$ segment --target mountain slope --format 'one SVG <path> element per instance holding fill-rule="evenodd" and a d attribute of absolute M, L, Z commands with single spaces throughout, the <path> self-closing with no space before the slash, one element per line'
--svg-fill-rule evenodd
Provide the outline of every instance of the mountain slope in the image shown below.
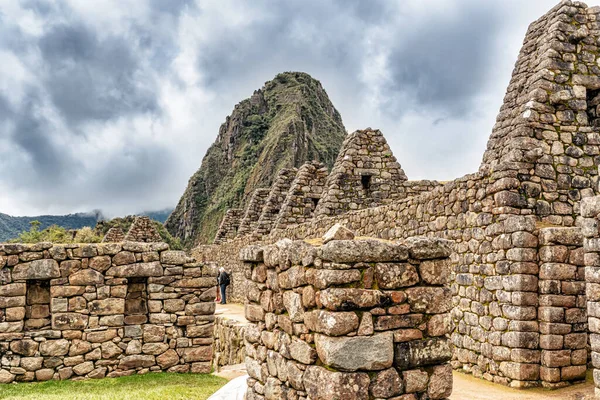
<path fill-rule="evenodd" d="M 10 239 L 16 238 L 21 232 L 30 230 L 30 222 L 36 220 L 40 222 L 40 229 L 44 229 L 52 225 L 56 225 L 61 226 L 67 229 L 79 229 L 85 226 L 94 227 L 98 219 L 98 213 L 80 213 L 64 215 L 47 215 L 28 217 L 14 217 L 6 214 L 0 213 L 0 242 L 4 242 Z"/>
<path fill-rule="evenodd" d="M 306 161 L 319 160 L 331 168 L 346 134 L 340 115 L 331 102 L 321 84 L 306 73 L 287 72 L 278 75 L 250 97 L 236 105 L 232 113 L 221 126 L 217 138 L 204 157 L 200 168 L 190 179 L 187 187 L 177 206 L 164 225 L 171 234 L 183 240 L 186 245 L 211 242 L 227 208 L 242 207 L 255 188 L 270 186 L 278 170 L 287 167 L 298 167 Z"/>

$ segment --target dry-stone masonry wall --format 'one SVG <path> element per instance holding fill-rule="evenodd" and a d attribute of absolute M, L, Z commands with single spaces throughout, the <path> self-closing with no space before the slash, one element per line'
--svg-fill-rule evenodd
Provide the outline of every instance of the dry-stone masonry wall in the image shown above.
<path fill-rule="evenodd" d="M 327 168 L 321 163 L 314 161 L 306 163 L 300 167 L 284 201 L 273 228 L 278 229 L 305 222 L 311 219 L 320 200 L 324 189 L 328 173 Z"/>
<path fill-rule="evenodd" d="M 382 134 L 379 130 L 370 129 L 360 130 L 348 135 L 343 144 L 331 173 L 327 179 L 325 192 L 315 211 L 315 215 L 338 215 L 353 210 L 377 206 L 405 196 L 402 189 L 402 182 L 408 179 L 393 155 L 390 148 Z"/>
<path fill-rule="evenodd" d="M 270 190 L 269 195 L 265 201 L 262 212 L 258 221 L 256 230 L 254 231 L 259 237 L 263 235 L 268 235 L 273 227 L 276 219 L 280 211 L 284 201 L 297 172 L 297 168 L 292 168 L 290 169 L 281 169 L 278 174 Z"/>
<path fill-rule="evenodd" d="M 255 231 L 266 200 L 270 192 L 270 188 L 259 188 L 254 191 L 246 209 L 242 220 L 238 229 L 238 236 L 244 236 L 250 234 Z"/>
<path fill-rule="evenodd" d="M 214 330 L 214 349 L 213 366 L 216 371 L 224 366 L 241 364 L 245 362 L 245 355 L 246 357 L 244 338 L 247 325 L 247 322 L 243 322 L 229 318 L 226 315 L 216 316 Z"/>
<path fill-rule="evenodd" d="M 219 244 L 231 239 L 235 238 L 243 213 L 243 209 L 228 209 L 221 223 L 217 232 L 213 244 Z"/>
<path fill-rule="evenodd" d="M 584 237 L 583 245 L 585 265 L 585 276 L 589 342 L 591 349 L 591 359 L 596 395 L 600 398 L 600 228 L 600 196 L 596 196 L 583 199 L 581 206 L 581 217 L 578 224 Z"/>
<path fill-rule="evenodd" d="M 112 377 L 162 370 L 172 372 L 209 372 L 211 368 L 216 285 L 215 274 L 181 251 L 170 251 L 166 243 L 126 242 L 122 243 L 54 245 L 46 242 L 33 245 L 0 244 L 0 382 Z"/>
<path fill-rule="evenodd" d="M 145 216 L 137 216 L 134 220 L 126 236 L 125 237 L 125 241 L 140 242 L 163 242 L 159 234 L 155 228 L 153 221 L 149 217 Z"/>
<path fill-rule="evenodd" d="M 114 243 L 123 242 L 125 239 L 125 235 L 123 231 L 120 227 L 116 226 L 109 229 L 103 239 L 102 242 Z"/>
<path fill-rule="evenodd" d="M 450 242 L 441 239 L 411 238 L 402 244 L 372 239 L 348 240 L 333 240 L 321 246 L 314 246 L 302 241 L 283 240 L 263 247 L 254 245 L 242 249 L 240 255 L 246 263 L 246 273 L 249 280 L 247 293 L 246 318 L 252 322 L 246 329 L 246 366 L 249 374 L 247 399 L 309 399 L 313 400 L 346 399 L 446 399 L 452 391 L 451 343 L 446 335 L 450 329 L 451 292 L 446 285 L 450 277 Z"/>

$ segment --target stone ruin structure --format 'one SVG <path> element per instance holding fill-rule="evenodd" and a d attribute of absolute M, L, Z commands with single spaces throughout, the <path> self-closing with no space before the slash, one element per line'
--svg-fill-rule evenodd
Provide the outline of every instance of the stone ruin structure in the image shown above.
<path fill-rule="evenodd" d="M 268 188 L 259 188 L 254 191 L 246 209 L 242 220 L 238 229 L 237 236 L 242 237 L 251 234 L 256 230 L 258 221 L 262 213 L 263 208 L 270 191 Z"/>
<path fill-rule="evenodd" d="M 300 167 L 289 189 L 273 227 L 275 229 L 281 229 L 287 226 L 302 223 L 312 219 L 323 192 L 328 174 L 327 168 L 321 163 L 316 161 L 306 163 Z"/>
<path fill-rule="evenodd" d="M 402 244 L 371 239 L 349 240 L 333 240 L 321 246 L 314 246 L 302 241 L 280 241 L 273 245 L 244 247 L 240 253 L 248 280 L 246 316 L 252 323 L 246 329 L 246 367 L 249 374 L 247 400 L 264 399 L 417 399 L 446 399 L 452 391 L 451 344 L 446 334 L 450 329 L 451 291 L 445 284 L 449 281 L 451 269 L 449 242 L 441 239 L 413 238 Z M 410 397 L 397 397 L 405 393 Z"/>
<path fill-rule="evenodd" d="M 338 215 L 353 210 L 377 206 L 391 201 L 402 196 L 402 183 L 408 179 L 393 154 L 388 144 L 380 131 L 367 128 L 366 130 L 356 131 L 346 137 L 332 171 L 328 177 L 324 194 L 315 211 L 315 215 Z"/>
<path fill-rule="evenodd" d="M 233 239 L 236 235 L 241 221 L 243 210 L 239 209 L 228 209 L 220 225 L 215 237 L 213 244 L 219 244 L 229 239 Z"/>
<path fill-rule="evenodd" d="M 104 243 L 114 243 L 123 242 L 125 239 L 125 235 L 123 231 L 120 227 L 116 226 L 111 228 L 107 231 L 107 232 L 102 241 Z"/>
<path fill-rule="evenodd" d="M 205 268 L 181 251 L 170 251 L 166 243 L 123 242 L 119 243 L 54 245 L 50 243 L 40 243 L 32 245 L 0 244 L 0 383 L 59 379 L 116 377 L 151 371 L 188 372 L 208 373 L 211 369 L 216 283 L 216 270 Z"/>
<path fill-rule="evenodd" d="M 292 167 L 291 169 L 280 169 L 267 198 L 266 199 L 254 233 L 259 236 L 266 235 L 271 231 L 280 212 L 288 192 L 298 170 Z"/>
<path fill-rule="evenodd" d="M 125 241 L 142 242 L 162 242 L 162 239 L 154 226 L 153 221 L 149 217 L 145 216 L 136 216 L 126 236 L 125 237 Z"/>
<path fill-rule="evenodd" d="M 449 334 L 454 350 L 451 366 L 487 380 L 518 388 L 540 386 L 556 388 L 584 379 L 589 356 L 594 367 L 600 367 L 596 359 L 598 326 L 596 275 L 598 248 L 597 216 L 598 172 L 600 161 L 600 121 L 598 111 L 600 103 L 600 57 L 598 45 L 600 37 L 600 7 L 588 7 L 581 2 L 562 1 L 529 27 L 502 106 L 478 171 L 449 182 L 407 181 L 395 160 L 388 163 L 398 172 L 380 171 L 377 182 L 387 195 L 372 194 L 373 199 L 363 200 L 357 179 L 366 161 L 375 166 L 382 158 L 364 151 L 348 154 L 347 148 L 352 136 L 364 138 L 366 149 L 381 143 L 372 129 L 356 133 L 349 137 L 329 177 L 313 218 L 261 233 L 259 245 L 265 246 L 283 239 L 303 240 L 320 237 L 338 223 L 363 236 L 399 241 L 416 236 L 437 237 L 453 241 L 451 287 L 453 331 Z M 199 246 L 194 254 L 212 260 L 241 277 L 246 266 L 230 257 L 259 238 L 241 236 L 215 247 Z M 267 365 L 269 375 L 263 372 L 259 385 L 278 387 L 275 370 Z M 231 291 L 246 294 L 253 281 L 236 278 Z M 363 165 L 341 170 L 341 162 L 354 162 L 354 155 L 360 154 Z M 596 385 L 600 388 L 600 373 L 595 372 Z M 339 211 L 328 204 L 342 204 Z M 376 175 L 371 174 L 370 189 Z"/>

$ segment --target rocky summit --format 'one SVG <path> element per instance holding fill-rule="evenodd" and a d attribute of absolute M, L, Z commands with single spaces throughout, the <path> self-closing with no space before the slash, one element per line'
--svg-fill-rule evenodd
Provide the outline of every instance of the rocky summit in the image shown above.
<path fill-rule="evenodd" d="M 227 208 L 243 208 L 255 188 L 270 187 L 280 169 L 299 167 L 307 161 L 316 160 L 331 168 L 347 133 L 340 115 L 331 102 L 321 84 L 306 73 L 296 72 L 280 73 L 251 96 L 235 106 L 231 114 L 221 126 L 216 140 L 208 150 L 199 169 L 190 179 L 187 187 L 177 206 L 164 225 L 171 234 L 181 239 L 187 244 L 207 243 L 212 241 Z"/>

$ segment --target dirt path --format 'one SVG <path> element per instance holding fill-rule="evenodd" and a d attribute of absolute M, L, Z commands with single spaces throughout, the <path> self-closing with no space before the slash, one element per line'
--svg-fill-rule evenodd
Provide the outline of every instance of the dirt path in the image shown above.
<path fill-rule="evenodd" d="M 479 379 L 463 373 L 454 372 L 454 387 L 452 395 L 450 397 L 451 400 L 590 400 L 594 399 L 594 389 L 592 381 L 589 379 L 584 383 L 553 391 L 541 389 L 535 389 L 521 390 L 513 389 Z"/>

